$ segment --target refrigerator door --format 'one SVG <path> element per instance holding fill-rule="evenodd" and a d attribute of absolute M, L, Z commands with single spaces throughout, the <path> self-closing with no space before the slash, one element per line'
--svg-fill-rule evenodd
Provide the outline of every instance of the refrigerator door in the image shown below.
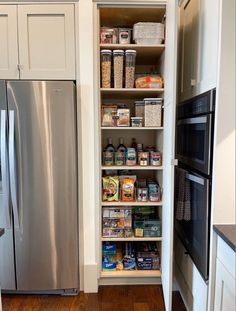
<path fill-rule="evenodd" d="M 13 232 L 11 220 L 11 208 L 9 200 L 9 176 L 8 163 L 7 140 L 7 134 L 8 117 L 6 95 L 6 85 L 5 81 L 0 81 L 0 227 L 5 229 L 5 233 L 0 239 L 0 288 L 7 290 L 12 290 L 16 289 L 15 278 L 14 248 L 13 239 Z"/>
<path fill-rule="evenodd" d="M 42 291 L 66 289 L 78 289 L 78 257 L 77 174 L 76 110 L 75 89 L 73 82 L 67 81 L 8 81 L 7 88 L 9 111 L 9 152 L 11 196 L 14 209 L 15 235 L 16 269 L 17 289 L 24 291 Z"/>

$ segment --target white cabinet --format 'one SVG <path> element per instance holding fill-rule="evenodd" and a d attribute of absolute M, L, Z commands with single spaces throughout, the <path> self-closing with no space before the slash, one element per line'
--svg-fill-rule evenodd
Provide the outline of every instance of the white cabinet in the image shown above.
<path fill-rule="evenodd" d="M 192 311 L 206 311 L 207 309 L 208 291 L 208 287 L 206 283 L 200 274 L 198 270 L 191 259 L 183 245 L 177 236 L 175 238 L 175 249 L 174 247 L 175 255 L 175 280 L 179 289 L 187 310 Z"/>
<path fill-rule="evenodd" d="M 4 43 L 5 48 L 0 47 L 0 55 L 3 55 L 3 59 L 0 63 L 4 62 L 6 66 L 0 65 L 0 79 L 53 79 L 57 80 L 64 79 L 64 80 L 75 79 L 75 42 L 74 19 L 74 4 L 42 4 L 36 5 L 0 6 L 0 12 L 6 11 L 5 20 L 3 15 L 0 27 L 0 37 Z M 11 49 L 7 47 L 11 44 Z M 7 22 L 10 26 L 8 28 Z"/>
<path fill-rule="evenodd" d="M 218 54 L 219 30 L 219 3 L 214 0 L 184 0 L 180 8 L 179 41 L 179 69 L 180 73 L 179 80 L 179 100 L 182 101 L 216 87 L 217 75 Z"/>
<path fill-rule="evenodd" d="M 216 270 L 215 293 L 214 311 L 236 311 L 236 279 L 235 275 L 236 263 L 236 254 L 218 235 L 217 240 L 217 249 Z"/>
<path fill-rule="evenodd" d="M 18 62 L 18 54 L 17 31 L 17 6 L 11 5 L 0 5 L 0 43 L 1 41 L 0 48 L 0 79 L 19 79 L 19 74 L 17 66 Z"/>
<path fill-rule="evenodd" d="M 180 35 L 179 33 L 180 41 L 180 47 L 179 45 L 180 53 L 180 63 L 179 68 L 180 72 L 179 91 L 181 101 L 194 95 L 194 88 L 197 82 L 197 74 L 198 52 L 198 42 L 199 20 L 199 14 L 200 0 L 190 0 L 183 3 L 180 10 Z"/>

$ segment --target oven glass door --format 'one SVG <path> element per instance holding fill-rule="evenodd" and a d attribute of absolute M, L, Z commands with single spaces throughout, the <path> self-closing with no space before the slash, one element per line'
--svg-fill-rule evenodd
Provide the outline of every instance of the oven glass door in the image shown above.
<path fill-rule="evenodd" d="M 177 158 L 182 162 L 209 176 L 211 167 L 210 166 L 211 144 L 211 139 L 212 131 L 211 133 L 212 123 L 212 114 L 209 114 L 201 116 L 184 119 L 177 121 Z"/>
<path fill-rule="evenodd" d="M 209 192 L 210 190 L 210 180 L 202 177 L 196 174 L 186 172 L 185 178 L 188 184 L 189 190 L 188 199 L 189 201 L 185 208 L 189 209 L 188 214 L 189 219 L 182 219 L 177 216 L 178 200 L 182 200 L 178 197 L 178 193 L 175 194 L 175 228 L 189 254 L 190 255 L 199 271 L 206 281 L 208 277 L 208 266 L 209 230 L 210 208 Z M 179 182 L 176 180 L 176 184 Z"/>

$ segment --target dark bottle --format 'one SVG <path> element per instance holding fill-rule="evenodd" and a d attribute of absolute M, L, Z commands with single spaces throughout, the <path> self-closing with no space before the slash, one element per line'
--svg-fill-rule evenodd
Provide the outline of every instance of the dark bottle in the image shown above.
<path fill-rule="evenodd" d="M 108 138 L 108 145 L 104 148 L 103 155 L 103 164 L 108 166 L 110 165 L 114 165 L 114 160 L 115 148 L 112 143 L 112 138 Z"/>
<path fill-rule="evenodd" d="M 134 148 L 136 150 L 137 149 L 137 145 L 136 138 L 132 138 L 131 148 Z"/>
<path fill-rule="evenodd" d="M 125 147 L 124 143 L 124 139 L 122 138 L 119 139 L 119 144 L 117 148 L 117 150 L 115 154 L 115 164 L 119 166 L 124 165 L 125 165 L 125 157 L 127 148 Z"/>

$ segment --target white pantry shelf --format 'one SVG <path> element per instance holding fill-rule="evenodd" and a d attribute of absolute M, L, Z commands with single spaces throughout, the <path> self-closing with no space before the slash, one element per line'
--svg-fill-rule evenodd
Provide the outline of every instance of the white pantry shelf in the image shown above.
<path fill-rule="evenodd" d="M 163 127 L 101 127 L 101 130 L 162 130 L 165 128 Z"/>
<path fill-rule="evenodd" d="M 138 201 L 132 202 L 125 202 L 117 201 L 119 202 L 114 201 L 112 202 L 102 201 L 101 204 L 103 206 L 162 206 L 162 201 L 160 202 L 149 202 L 151 201 L 145 202 L 136 202 Z"/>
<path fill-rule="evenodd" d="M 141 166 L 137 165 L 135 166 L 102 166 L 101 169 L 104 170 L 163 170 L 163 166 Z"/>
<path fill-rule="evenodd" d="M 164 93 L 164 88 L 100 88 L 100 92 L 102 97 L 102 100 L 106 99 L 109 100 L 114 100 L 131 99 L 133 100 L 142 98 L 151 97 L 162 97 L 163 91 Z"/>
<path fill-rule="evenodd" d="M 133 242 L 146 241 L 150 241 L 155 242 L 162 241 L 162 237 L 138 237 L 122 238 L 118 238 L 106 237 L 102 237 L 101 240 L 103 242 L 122 242 L 120 241 L 127 242 Z"/>
<path fill-rule="evenodd" d="M 101 277 L 104 278 L 111 278 L 128 277 L 160 277 L 161 275 L 161 274 L 160 270 L 124 270 L 122 271 L 102 271 L 101 273 Z"/>

